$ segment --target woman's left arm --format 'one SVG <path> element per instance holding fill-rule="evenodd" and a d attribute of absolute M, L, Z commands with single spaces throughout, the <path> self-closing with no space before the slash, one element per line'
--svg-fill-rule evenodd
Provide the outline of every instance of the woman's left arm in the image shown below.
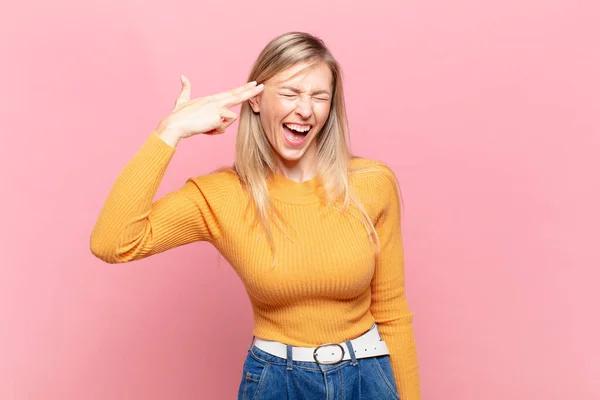
<path fill-rule="evenodd" d="M 380 252 L 376 259 L 375 273 L 371 284 L 372 296 L 371 311 L 379 327 L 382 338 L 388 346 L 390 353 L 390 358 L 397 387 L 402 400 L 420 400 L 420 385 L 416 345 L 412 324 L 413 313 L 409 309 L 406 297 L 404 283 L 404 254 L 401 230 L 399 193 L 394 173 L 387 167 L 383 167 L 386 173 L 378 174 L 375 195 L 381 210 L 374 224 L 380 240 Z"/>

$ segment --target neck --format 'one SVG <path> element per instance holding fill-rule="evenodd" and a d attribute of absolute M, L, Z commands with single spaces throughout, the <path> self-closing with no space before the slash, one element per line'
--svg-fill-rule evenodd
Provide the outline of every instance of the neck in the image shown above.
<path fill-rule="evenodd" d="M 302 182 L 313 179 L 316 174 L 316 147 L 311 146 L 299 160 L 285 160 L 278 156 L 277 164 L 280 173 L 287 178 L 296 182 Z"/>

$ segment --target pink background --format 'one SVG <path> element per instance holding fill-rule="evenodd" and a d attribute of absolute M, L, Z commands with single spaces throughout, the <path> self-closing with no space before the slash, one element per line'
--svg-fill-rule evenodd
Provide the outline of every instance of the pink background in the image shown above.
<path fill-rule="evenodd" d="M 258 52 L 275 34 L 300 29 L 322 36 L 344 66 L 354 153 L 386 161 L 397 173 L 403 189 L 407 292 L 413 310 L 421 371 L 423 399 L 600 399 L 599 247 L 600 199 L 599 70 L 600 7 L 595 1 L 555 0 L 370 1 L 366 4 L 344 1 L 168 2 L 168 7 L 140 0 L 15 2 L 4 6 L 0 20 L 0 162 L 1 195 L 0 212 L 0 398 L 8 400 L 101 399 L 234 399 L 252 326 L 251 309 L 239 279 L 209 244 L 201 243 L 179 248 L 143 261 L 124 265 L 107 265 L 94 258 L 89 251 L 89 233 L 115 177 L 170 108 L 179 92 L 179 73 L 190 77 L 193 97 L 216 93 L 242 84 Z M 201 174 L 232 161 L 235 134 L 233 129 L 222 137 L 198 137 L 181 143 L 158 195 L 180 187 L 187 177 Z"/>

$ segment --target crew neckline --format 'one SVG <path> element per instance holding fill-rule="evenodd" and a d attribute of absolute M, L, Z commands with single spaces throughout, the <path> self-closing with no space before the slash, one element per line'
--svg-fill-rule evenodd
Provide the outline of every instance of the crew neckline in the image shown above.
<path fill-rule="evenodd" d="M 285 176 L 280 172 L 273 172 L 267 181 L 270 195 L 277 200 L 288 203 L 297 204 L 307 204 L 319 202 L 322 189 L 319 176 L 318 175 L 302 182 L 297 182 Z"/>

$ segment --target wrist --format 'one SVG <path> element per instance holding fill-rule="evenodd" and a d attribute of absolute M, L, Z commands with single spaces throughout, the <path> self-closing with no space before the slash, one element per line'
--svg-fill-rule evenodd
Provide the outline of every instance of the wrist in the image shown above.
<path fill-rule="evenodd" d="M 163 127 L 161 123 L 154 132 L 159 138 L 172 147 L 176 147 L 182 138 L 182 136 L 175 130 L 171 129 L 167 127 Z"/>

